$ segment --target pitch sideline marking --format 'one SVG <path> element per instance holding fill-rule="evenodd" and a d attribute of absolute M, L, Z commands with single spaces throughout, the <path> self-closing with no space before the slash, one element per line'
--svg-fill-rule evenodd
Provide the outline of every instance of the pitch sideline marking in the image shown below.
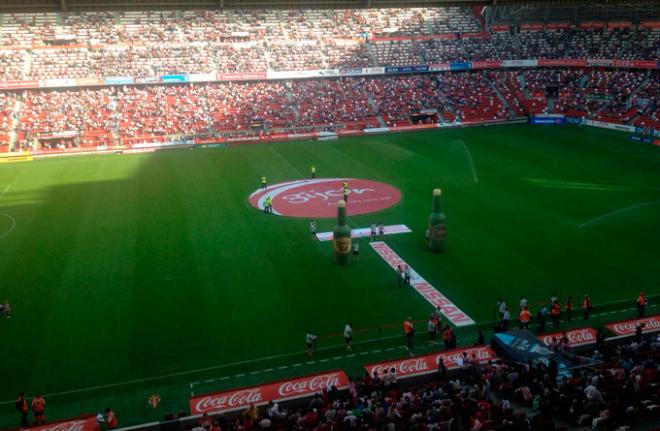
<path fill-rule="evenodd" d="M 660 200 L 655 200 L 629 206 L 612 211 L 601 215 L 591 219 L 583 223 L 578 226 L 580 228 L 591 225 L 599 221 L 614 215 L 635 209 L 644 207 L 649 206 L 660 203 Z"/>
<path fill-rule="evenodd" d="M 6 185 L 6 186 L 2 192 L 0 194 L 0 200 L 6 193 L 9 189 L 10 189 L 11 185 Z"/>
<path fill-rule="evenodd" d="M 289 356 L 304 355 L 305 351 L 298 351 L 281 354 L 268 356 L 264 357 L 218 365 L 156 376 L 119 382 L 93 386 L 48 394 L 43 394 L 44 397 L 54 397 L 111 388 L 153 381 L 163 380 L 168 378 L 177 377 L 236 366 L 276 359 L 284 358 Z M 403 337 L 400 335 L 394 335 L 385 337 L 363 340 L 353 343 L 353 345 L 363 344 L 376 341 Z M 343 344 L 339 344 L 317 349 L 317 351 L 321 351 L 334 349 L 346 346 Z M 15 403 L 15 399 L 6 401 L 0 401 L 0 405 L 6 405 L 11 403 Z M 285 366 L 279 369 L 285 369 L 289 366 Z"/>
<path fill-rule="evenodd" d="M 416 291 L 453 324 L 458 327 L 471 325 L 475 325 L 475 321 L 462 311 L 445 296 L 429 283 L 425 280 L 415 271 L 410 266 L 411 280 L 410 284 Z M 379 256 L 384 259 L 389 266 L 396 271 L 399 265 L 407 265 L 407 263 L 396 254 L 385 242 L 379 241 L 375 242 L 370 242 L 370 245 Z"/>
<path fill-rule="evenodd" d="M 3 239 L 11 233 L 14 229 L 16 225 L 16 221 L 14 217 L 8 214 L 4 213 L 0 213 L 0 216 L 3 216 L 9 219 L 11 223 L 11 225 L 5 232 L 0 235 L 0 239 Z M 0 199 L 2 199 L 9 189 L 10 189 L 11 185 L 6 185 L 4 189 L 0 194 Z"/>
<path fill-rule="evenodd" d="M 465 150 L 467 156 L 470 163 L 471 170 L 473 178 L 475 182 L 475 183 L 479 183 L 479 179 L 476 172 L 476 168 L 470 151 L 466 144 L 461 140 L 459 140 Z"/>

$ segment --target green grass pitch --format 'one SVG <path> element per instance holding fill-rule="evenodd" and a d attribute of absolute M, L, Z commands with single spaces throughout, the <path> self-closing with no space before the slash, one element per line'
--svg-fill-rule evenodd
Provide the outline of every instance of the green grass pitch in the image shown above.
<path fill-rule="evenodd" d="M 307 220 L 266 215 L 249 206 L 247 196 L 258 187 L 262 173 L 273 183 L 306 177 L 312 164 L 320 177 L 354 177 L 386 182 L 402 190 L 402 202 L 380 213 L 349 218 L 352 227 L 366 227 L 372 222 L 408 225 L 414 233 L 389 236 L 385 240 L 410 265 L 477 322 L 490 322 L 496 298 L 504 297 L 513 305 L 523 293 L 536 305 L 556 293 L 562 298 L 590 293 L 595 304 L 626 300 L 631 307 L 639 290 L 660 294 L 660 148 L 629 141 L 626 134 L 585 128 L 514 125 L 360 137 L 332 141 L 250 145 L 219 149 L 53 159 L 0 166 L 0 297 L 11 301 L 13 318 L 0 321 L 2 383 L 0 387 L 0 428 L 19 425 L 12 401 L 19 392 L 47 394 L 49 420 L 114 406 L 122 423 L 161 418 L 164 411 L 184 411 L 191 381 L 224 374 L 218 365 L 238 362 L 231 372 L 251 371 L 250 359 L 276 356 L 258 367 L 306 360 L 301 352 L 307 328 L 322 336 L 319 347 L 342 342 L 335 336 L 349 320 L 357 329 L 393 324 L 390 333 L 397 333 L 403 317 L 426 318 L 432 307 L 411 289 L 396 289 L 394 272 L 362 240 L 361 261 L 348 267 L 333 266 L 331 245 L 309 239 Z M 424 232 L 434 187 L 441 187 L 448 221 L 448 251 L 440 256 L 425 251 Z M 145 401 L 150 393 L 160 394 L 164 405 L 154 411 Z M 333 220 L 320 220 L 319 231 L 332 230 Z"/>

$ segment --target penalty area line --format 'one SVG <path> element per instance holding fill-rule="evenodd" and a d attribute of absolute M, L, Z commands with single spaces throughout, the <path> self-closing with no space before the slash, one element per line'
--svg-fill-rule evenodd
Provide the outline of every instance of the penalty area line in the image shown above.
<path fill-rule="evenodd" d="M 612 211 L 601 215 L 591 219 L 577 226 L 580 228 L 594 224 L 602 220 L 612 216 L 632 210 L 644 207 L 654 205 L 660 203 L 660 200 L 656 200 L 654 201 L 650 201 L 634 205 L 629 206 Z"/>

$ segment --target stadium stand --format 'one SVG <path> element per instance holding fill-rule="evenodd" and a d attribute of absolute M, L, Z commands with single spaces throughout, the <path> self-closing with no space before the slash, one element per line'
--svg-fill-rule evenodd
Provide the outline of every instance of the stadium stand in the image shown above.
<path fill-rule="evenodd" d="M 403 67 L 467 61 L 478 62 L 535 59 L 586 59 L 610 61 L 654 60 L 660 59 L 660 32 L 654 22 L 606 21 L 574 22 L 566 18 L 515 23 L 484 32 L 484 23 L 467 7 L 309 10 L 194 10 L 169 11 L 147 10 L 53 13 L 15 13 L 2 15 L 0 39 L 6 48 L 0 52 L 0 82 L 66 82 L 65 86 L 99 84 L 106 77 L 130 77 L 139 83 L 156 85 L 135 87 L 34 90 L 18 93 L 21 126 L 2 135 L 12 149 L 34 145 L 39 134 L 65 132 L 78 134 L 65 145 L 82 146 L 128 145 L 146 139 L 156 142 L 183 135 L 280 132 L 291 129 L 312 131 L 407 126 L 419 121 L 444 123 L 498 121 L 547 113 L 559 113 L 642 128 L 657 127 L 657 71 L 585 68 L 586 63 L 568 68 L 513 69 L 400 76 L 331 78 L 344 68 Z M 158 84 L 161 76 L 204 75 L 207 82 L 228 74 L 231 81 L 253 74 L 258 83 L 202 83 L 174 86 Z M 293 72 L 335 70 L 315 81 L 264 81 L 267 72 L 289 80 Z M 547 87 L 558 87 L 557 95 L 546 96 Z M 54 142 L 39 142 L 35 148 L 52 147 Z M 421 121 L 416 115 L 422 111 L 429 111 Z"/>
<path fill-rule="evenodd" d="M 475 356 L 464 355 L 457 370 L 449 372 L 441 367 L 423 382 L 408 383 L 399 380 L 396 368 L 350 380 L 347 391 L 341 392 L 332 388 L 318 393 L 305 404 L 284 407 L 274 402 L 260 409 L 249 407 L 237 415 L 203 415 L 194 425 L 208 430 L 271 429 L 330 430 L 376 429 L 391 430 L 451 430 L 458 429 L 481 430 L 553 430 L 586 427 L 597 430 L 616 429 L 620 425 L 652 419 L 660 404 L 658 362 L 660 355 L 660 337 L 650 335 L 637 339 L 633 338 L 614 347 L 605 347 L 600 343 L 579 353 L 596 361 L 595 365 L 579 368 L 559 377 L 556 362 L 524 364 L 500 358 L 481 365 Z M 568 355 L 575 354 L 566 342 L 560 341 L 550 348 Z"/>

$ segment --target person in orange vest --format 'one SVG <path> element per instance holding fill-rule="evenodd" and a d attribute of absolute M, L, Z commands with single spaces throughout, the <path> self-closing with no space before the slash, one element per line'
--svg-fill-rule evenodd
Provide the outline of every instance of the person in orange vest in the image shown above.
<path fill-rule="evenodd" d="M 639 317 L 644 317 L 645 313 L 645 308 L 647 301 L 646 296 L 645 298 L 644 292 L 640 292 L 638 297 L 637 300 L 637 305 L 638 313 Z"/>
<path fill-rule="evenodd" d="M 582 306 L 584 314 L 583 320 L 588 320 L 589 316 L 589 312 L 590 313 L 592 308 L 592 304 L 590 298 L 588 294 L 585 294 L 582 304 Z"/>
<path fill-rule="evenodd" d="M 117 426 L 117 420 L 114 411 L 107 407 L 105 411 L 106 415 L 106 420 L 107 428 L 110 429 L 115 429 Z"/>
<path fill-rule="evenodd" d="M 552 305 L 550 311 L 553 323 L 553 327 L 557 327 L 559 326 L 561 311 L 561 306 L 558 301 L 555 301 Z"/>
<path fill-rule="evenodd" d="M 531 314 L 528 309 L 528 307 L 523 307 L 519 315 L 520 327 L 520 329 L 527 329 L 529 328 L 529 324 L 531 320 Z"/>
<path fill-rule="evenodd" d="M 31 403 L 31 407 L 33 412 L 34 418 L 34 425 L 45 423 L 45 404 L 46 404 L 44 399 L 41 395 L 37 394 Z"/>
<path fill-rule="evenodd" d="M 412 350 L 413 348 L 414 326 L 411 317 L 407 317 L 409 318 L 405 319 L 403 324 L 405 337 L 406 337 L 406 343 L 408 350 Z"/>
<path fill-rule="evenodd" d="M 566 316 L 567 321 L 570 322 L 572 321 L 573 300 L 573 299 L 571 295 L 569 295 L 566 302 L 565 306 Z"/>
<path fill-rule="evenodd" d="M 28 404 L 23 392 L 21 392 L 17 400 L 15 405 L 21 416 L 21 426 L 26 427 L 28 426 Z"/>

